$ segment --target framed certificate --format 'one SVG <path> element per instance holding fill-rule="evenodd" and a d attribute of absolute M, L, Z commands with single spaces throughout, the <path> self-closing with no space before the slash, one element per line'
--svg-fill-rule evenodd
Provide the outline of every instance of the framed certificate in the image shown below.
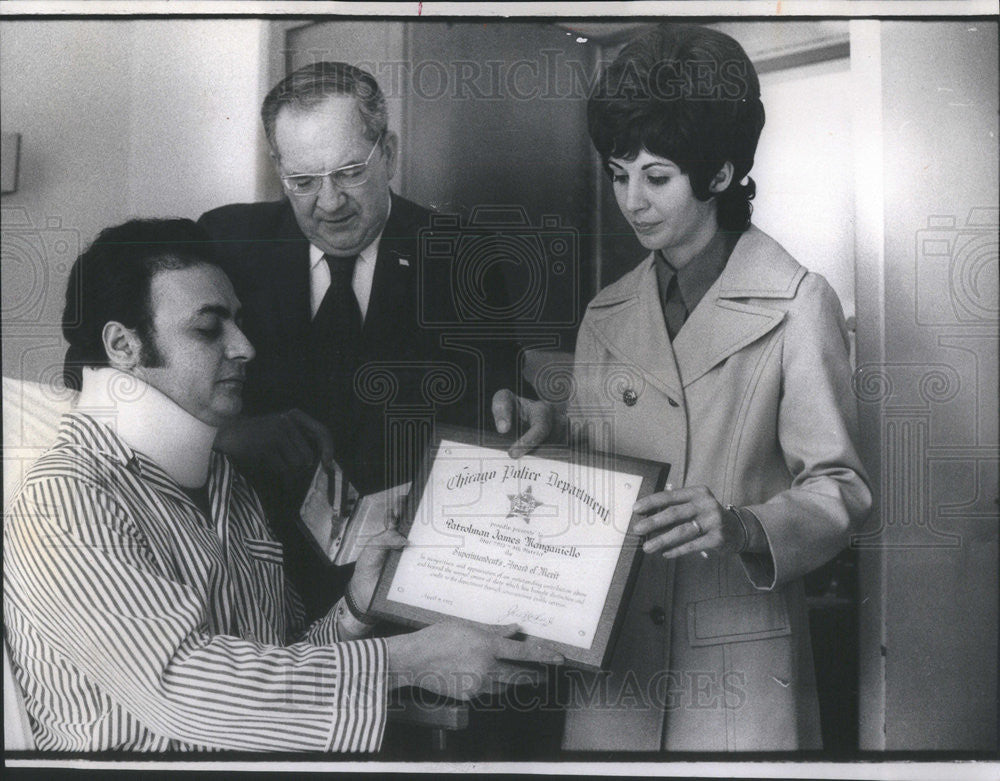
<path fill-rule="evenodd" d="M 407 548 L 389 554 L 370 608 L 379 617 L 410 626 L 422 626 L 452 617 L 490 624 L 519 624 L 525 634 L 561 651 L 570 665 L 598 670 L 607 665 L 639 562 L 641 539 L 632 532 L 634 501 L 663 487 L 669 465 L 594 451 L 577 451 L 562 447 L 543 447 L 515 461 L 506 454 L 511 441 L 499 435 L 439 425 L 414 483 L 400 530 L 410 539 Z"/>

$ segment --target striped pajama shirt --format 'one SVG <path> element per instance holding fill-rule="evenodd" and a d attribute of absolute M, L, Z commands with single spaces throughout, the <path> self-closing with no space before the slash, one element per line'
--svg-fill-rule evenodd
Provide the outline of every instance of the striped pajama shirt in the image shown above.
<path fill-rule="evenodd" d="M 257 496 L 224 456 L 213 452 L 208 485 L 212 519 L 206 518 L 178 485 L 151 460 L 129 448 L 109 427 L 85 414 L 65 414 L 56 443 L 30 470 L 4 520 L 4 630 L 40 751 L 153 751 L 213 749 L 277 751 L 375 751 L 380 745 L 386 717 L 387 655 L 383 639 L 339 640 L 334 613 L 304 628 L 302 607 L 283 575 L 281 545 L 271 538 Z"/>

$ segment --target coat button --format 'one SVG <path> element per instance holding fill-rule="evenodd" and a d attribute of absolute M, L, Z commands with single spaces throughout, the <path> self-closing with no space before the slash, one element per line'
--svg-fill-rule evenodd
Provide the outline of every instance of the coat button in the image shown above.
<path fill-rule="evenodd" d="M 668 401 L 670 406 L 675 408 L 679 406 L 678 402 L 672 398 L 668 397 Z"/>
<path fill-rule="evenodd" d="M 648 611 L 649 618 L 654 625 L 661 626 L 665 623 L 666 615 L 664 609 L 659 606 L 655 606 Z"/>
<path fill-rule="evenodd" d="M 630 407 L 635 405 L 638 397 L 636 392 L 633 388 L 629 388 L 624 391 L 622 397 L 625 404 Z"/>

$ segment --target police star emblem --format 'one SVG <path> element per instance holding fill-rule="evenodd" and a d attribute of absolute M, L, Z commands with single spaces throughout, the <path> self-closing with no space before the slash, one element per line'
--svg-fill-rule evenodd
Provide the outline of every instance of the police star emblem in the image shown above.
<path fill-rule="evenodd" d="M 511 502 L 511 506 L 507 518 L 518 516 L 522 517 L 526 522 L 530 523 L 531 514 L 542 503 L 533 496 L 532 491 L 532 487 L 530 484 L 524 491 L 519 494 L 507 494 L 508 498 Z"/>

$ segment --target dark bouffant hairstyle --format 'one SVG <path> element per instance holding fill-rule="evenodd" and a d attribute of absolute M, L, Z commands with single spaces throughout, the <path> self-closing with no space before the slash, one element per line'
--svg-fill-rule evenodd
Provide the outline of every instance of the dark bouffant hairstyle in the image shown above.
<path fill-rule="evenodd" d="M 107 322 L 116 321 L 138 332 L 147 348 L 151 349 L 152 315 L 150 304 L 151 281 L 158 272 L 202 264 L 217 265 L 209 235 L 193 221 L 185 219 L 137 219 L 103 230 L 94 241 L 76 260 L 69 274 L 61 331 L 69 344 L 63 367 L 63 377 L 67 387 L 79 390 L 82 384 L 82 367 L 108 367 L 109 361 L 104 347 L 102 333 Z"/>
<path fill-rule="evenodd" d="M 588 104 L 588 132 L 606 168 L 610 157 L 633 160 L 641 150 L 672 160 L 689 176 L 694 194 L 703 201 L 712 197 L 708 185 L 725 162 L 730 160 L 735 168 L 732 183 L 723 193 L 716 195 L 720 228 L 738 232 L 749 228 L 755 184 L 748 176 L 765 118 L 757 72 L 741 46 L 730 37 L 718 31 L 700 26 L 663 24 L 627 44 L 603 74 Z"/>

